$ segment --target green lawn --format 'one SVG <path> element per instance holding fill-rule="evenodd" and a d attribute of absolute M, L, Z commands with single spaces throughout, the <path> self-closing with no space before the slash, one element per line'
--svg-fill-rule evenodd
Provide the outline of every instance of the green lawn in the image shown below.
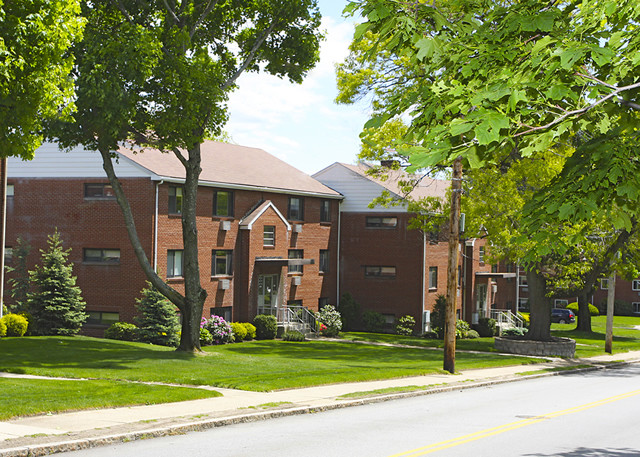
<path fill-rule="evenodd" d="M 441 372 L 443 352 L 412 348 L 387 347 L 340 342 L 310 341 L 300 343 L 276 341 L 257 341 L 227 345 L 206 347 L 203 355 L 182 354 L 164 347 L 83 337 L 30 337 L 26 338 L 4 338 L 0 340 L 0 371 L 66 377 L 118 380 L 152 381 L 196 385 L 208 385 L 258 391 L 267 391 L 342 382 L 373 380 Z M 456 361 L 456 369 L 461 370 L 497 366 L 534 363 L 534 359 L 502 356 L 490 353 L 470 354 L 460 353 Z"/>
<path fill-rule="evenodd" d="M 551 329 L 554 336 L 568 337 L 576 340 L 576 357 L 589 357 L 606 354 L 604 350 L 606 330 L 606 316 L 597 316 L 592 318 L 592 332 L 590 333 L 576 331 L 576 324 L 552 324 Z M 613 354 L 617 353 L 626 352 L 634 350 L 640 350 L 640 330 L 633 328 L 640 325 L 640 317 L 615 316 L 613 328 Z"/>
<path fill-rule="evenodd" d="M 125 382 L 103 381 L 69 381 L 33 379 L 0 378 L 0 420 L 5 420 L 12 417 L 65 411 L 124 406 L 157 404 L 221 396 L 218 392 L 194 388 L 159 386 Z"/>

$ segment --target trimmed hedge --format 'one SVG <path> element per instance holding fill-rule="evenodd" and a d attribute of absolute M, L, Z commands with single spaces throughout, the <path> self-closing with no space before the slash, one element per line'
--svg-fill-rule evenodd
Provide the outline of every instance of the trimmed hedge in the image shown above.
<path fill-rule="evenodd" d="M 277 321 L 275 316 L 271 315 L 260 314 L 255 317 L 253 323 L 256 328 L 256 336 L 258 340 L 271 339 L 275 339 L 277 334 Z"/>
<path fill-rule="evenodd" d="M 135 324 L 124 322 L 116 322 L 106 329 L 105 334 L 105 338 L 110 339 L 126 341 L 138 341 L 138 333 L 139 329 Z"/>
<path fill-rule="evenodd" d="M 2 321 L 6 327 L 6 337 L 22 337 L 27 332 L 28 326 L 28 321 L 24 316 L 17 314 L 10 313 L 3 316 Z"/>

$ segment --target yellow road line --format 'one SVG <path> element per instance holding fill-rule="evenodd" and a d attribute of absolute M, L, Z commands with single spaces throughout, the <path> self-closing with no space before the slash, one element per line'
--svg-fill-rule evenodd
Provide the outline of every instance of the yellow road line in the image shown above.
<path fill-rule="evenodd" d="M 579 412 L 599 406 L 625 399 L 640 394 L 640 390 L 633 391 L 582 405 L 514 422 L 491 428 L 426 446 L 390 456 L 388 457 L 417 457 L 470 442 L 534 424 L 549 419 Z"/>

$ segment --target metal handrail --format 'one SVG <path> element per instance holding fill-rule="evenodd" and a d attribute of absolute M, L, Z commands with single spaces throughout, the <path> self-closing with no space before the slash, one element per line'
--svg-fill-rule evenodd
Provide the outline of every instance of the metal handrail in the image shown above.
<path fill-rule="evenodd" d="M 303 306 L 295 305 L 286 305 L 276 308 L 271 308 L 271 314 L 275 314 L 278 323 L 286 325 L 297 324 L 301 324 L 309 328 L 311 332 L 317 333 L 318 329 L 317 320 L 315 314 Z"/>
<path fill-rule="evenodd" d="M 501 326 L 502 324 L 506 324 L 513 327 L 521 328 L 525 328 L 525 324 L 523 319 L 521 317 L 509 310 L 491 310 L 491 317 L 496 320 L 496 323 Z"/>

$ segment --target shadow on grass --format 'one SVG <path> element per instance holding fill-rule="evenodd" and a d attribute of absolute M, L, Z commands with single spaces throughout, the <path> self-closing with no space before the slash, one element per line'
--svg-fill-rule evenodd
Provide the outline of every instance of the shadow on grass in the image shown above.
<path fill-rule="evenodd" d="M 130 369 L 128 365 L 144 359 L 153 360 L 189 360 L 198 356 L 189 353 L 177 352 L 172 348 L 148 345 L 141 343 L 127 343 L 111 340 L 97 339 L 86 337 L 47 337 L 3 338 L 0 342 L 0 371 L 15 373 L 24 373 L 29 372 L 29 368 L 76 368 L 122 370 Z"/>

